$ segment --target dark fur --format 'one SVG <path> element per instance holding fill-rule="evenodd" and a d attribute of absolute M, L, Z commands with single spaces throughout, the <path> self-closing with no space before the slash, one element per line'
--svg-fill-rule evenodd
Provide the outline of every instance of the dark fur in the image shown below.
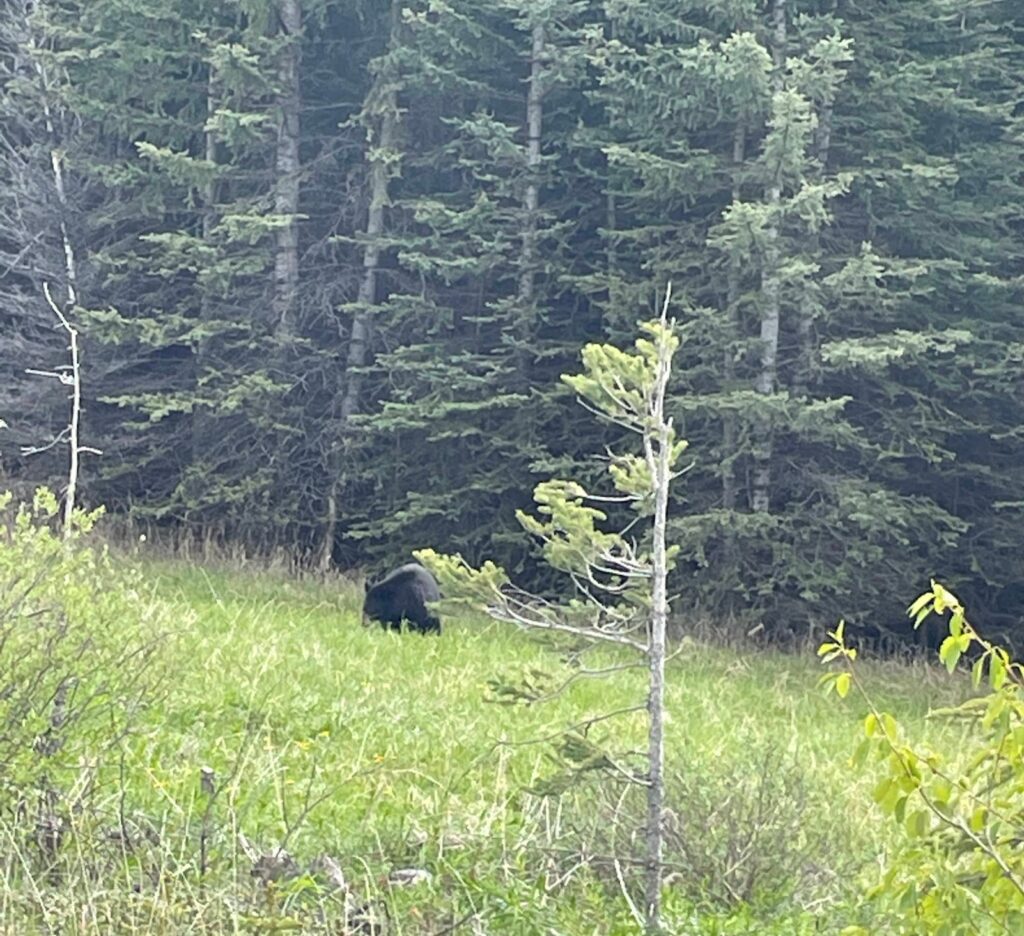
<path fill-rule="evenodd" d="M 363 611 L 364 617 L 380 622 L 383 627 L 400 630 L 403 620 L 422 634 L 441 632 L 441 622 L 427 607 L 427 603 L 439 600 L 440 594 L 437 584 L 431 573 L 418 564 L 410 563 L 400 567 L 372 586 L 367 586 Z"/>

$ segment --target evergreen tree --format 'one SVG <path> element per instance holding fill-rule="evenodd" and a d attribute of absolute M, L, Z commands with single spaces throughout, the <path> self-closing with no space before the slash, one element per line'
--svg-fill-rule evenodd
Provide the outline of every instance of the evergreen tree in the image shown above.
<path fill-rule="evenodd" d="M 854 395 L 851 413 L 880 454 L 871 470 L 901 504 L 913 503 L 930 534 L 925 541 L 905 542 L 901 551 L 923 554 L 926 573 L 945 569 L 992 624 L 1015 625 L 1024 569 L 1015 545 L 1021 505 L 1015 465 L 1020 459 L 1019 439 L 1022 272 L 1020 205 L 1024 203 L 1019 104 L 1024 67 L 1020 10 L 1015 3 L 952 5 L 936 0 L 840 7 L 858 52 L 849 80 L 849 94 L 835 105 L 833 148 L 856 170 L 850 196 L 838 209 L 838 226 L 847 242 L 870 241 L 874 252 L 854 274 L 866 282 L 855 325 L 833 335 L 823 349 L 838 391 Z M 877 508 L 877 521 L 893 523 L 892 503 Z"/>
<path fill-rule="evenodd" d="M 400 288 L 391 294 L 378 316 L 393 344 L 379 348 L 375 365 L 387 384 L 380 411 L 370 422 L 370 449 L 387 455 L 375 469 L 376 510 L 351 535 L 380 539 L 382 555 L 394 562 L 410 544 L 440 543 L 475 557 L 486 547 L 519 549 L 507 519 L 521 503 L 522 483 L 548 455 L 545 438 L 565 404 L 551 399 L 556 367 L 571 350 L 561 329 L 560 291 L 555 277 L 558 228 L 555 207 L 547 201 L 557 141 L 566 132 L 565 111 L 545 125 L 545 115 L 559 114 L 559 97 L 572 94 L 580 57 L 572 26 L 583 5 L 576 2 L 495 5 L 467 2 L 432 5 L 430 12 L 410 18 L 407 91 L 403 101 L 411 115 L 425 115 L 430 123 L 413 122 L 405 132 L 427 144 L 409 157 L 396 197 L 403 220 L 395 234 Z M 517 568 L 526 557 L 514 552 L 501 557 Z"/>
<path fill-rule="evenodd" d="M 669 522 L 682 552 L 673 587 L 685 587 L 707 613 L 795 625 L 842 615 L 886 616 L 902 583 L 942 570 L 981 616 L 1014 626 L 1024 573 L 1017 545 L 1022 273 L 1022 11 L 1010 0 L 953 4 L 946 0 L 527 0 L 394 0 L 248 0 L 232 5 L 190 0 L 164 7 L 149 0 L 2 0 L 0 14 L 0 402 L 2 467 L 13 482 L 57 479 L 60 450 L 23 458 L 20 447 L 45 445 L 64 425 L 64 400 L 23 372 L 58 364 L 63 352 L 41 286 L 72 302 L 85 336 L 85 431 L 106 453 L 83 476 L 85 498 L 192 535 L 344 565 L 393 563 L 421 545 L 496 557 L 517 574 L 533 562 L 506 521 L 538 475 L 600 472 L 583 453 L 615 443 L 615 430 L 580 428 L 557 378 L 582 342 L 624 338 L 637 314 L 661 307 L 651 283 L 672 280 L 684 308 L 682 358 L 669 407 L 692 446 L 694 466 Z"/>

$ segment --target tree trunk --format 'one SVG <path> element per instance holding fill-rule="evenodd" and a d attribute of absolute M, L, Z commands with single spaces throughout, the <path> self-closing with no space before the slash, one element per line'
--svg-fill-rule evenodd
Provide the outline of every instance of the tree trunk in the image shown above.
<path fill-rule="evenodd" d="M 217 111 L 217 78 L 214 66 L 211 61 L 207 77 L 206 106 L 207 128 L 204 135 L 204 159 L 211 167 L 217 164 L 217 144 L 215 132 L 209 125 Z M 215 224 L 216 180 L 212 175 L 203 192 L 202 238 L 206 242 L 210 242 Z"/>
<path fill-rule="evenodd" d="M 279 0 L 278 9 L 279 32 L 284 39 L 278 71 L 279 91 L 277 105 L 279 109 L 275 169 L 274 213 L 283 223 L 277 228 L 274 267 L 273 313 L 278 334 L 285 336 L 294 334 L 299 276 L 299 256 L 298 217 L 300 186 L 300 102 L 299 65 L 302 18 L 301 0 Z"/>
<path fill-rule="evenodd" d="M 65 287 L 66 297 L 64 307 L 68 311 L 78 302 L 77 267 L 75 251 L 70 237 L 68 221 L 69 217 L 69 207 L 64 177 L 62 157 L 62 146 L 59 140 L 50 99 L 50 88 L 46 72 L 36 54 L 38 47 L 34 32 L 31 39 L 34 68 L 39 79 L 41 99 L 45 125 L 48 137 L 51 172 L 59 210 L 58 222 L 64 259 Z"/>
<path fill-rule="evenodd" d="M 737 343 L 740 333 L 739 304 L 741 271 L 741 261 L 735 257 L 730 260 L 727 284 L 727 300 L 730 334 L 726 342 L 723 365 L 726 390 L 733 390 L 736 376 L 735 361 Z M 735 510 L 737 500 L 734 465 L 731 460 L 736 455 L 737 437 L 736 415 L 727 411 L 723 417 L 723 456 L 721 472 L 723 509 Z M 741 198 L 740 171 L 745 158 L 746 142 L 745 126 L 740 119 L 734 130 L 732 161 L 733 165 L 732 191 L 731 195 L 733 203 L 737 203 Z"/>
<path fill-rule="evenodd" d="M 318 565 L 322 572 L 329 570 L 337 527 L 339 495 L 343 486 L 342 471 L 350 421 L 359 409 L 361 385 L 360 369 L 366 365 L 372 328 L 372 307 L 377 304 L 377 287 L 381 256 L 381 240 L 385 227 L 385 210 L 389 201 L 389 181 L 395 171 L 390 162 L 397 143 L 399 116 L 395 77 L 390 68 L 381 68 L 368 94 L 366 107 L 375 109 L 367 129 L 367 159 L 370 164 L 369 182 L 370 192 L 363 255 L 363 268 L 346 356 L 343 389 L 337 412 L 338 435 L 328 461 L 329 486 L 324 533 Z M 388 52 L 393 53 L 399 44 L 401 21 L 401 0 L 392 0 Z"/>
<path fill-rule="evenodd" d="M 645 903 L 645 931 L 650 936 L 661 932 L 661 908 L 660 893 L 662 881 L 664 789 L 664 715 L 667 602 L 667 514 L 671 476 L 672 422 L 665 419 L 664 406 L 671 366 L 671 350 L 665 333 L 660 349 L 650 415 L 656 441 L 645 435 L 645 455 L 654 485 L 654 511 L 652 535 L 652 573 L 651 618 L 648 648 L 649 686 L 647 707 L 649 719 L 647 793 Z M 667 310 L 671 293 L 668 289 L 662 311 L 662 325 L 667 329 Z"/>
<path fill-rule="evenodd" d="M 87 450 L 80 444 L 81 402 L 81 375 L 78 333 L 51 295 L 48 285 L 44 283 L 44 292 L 49 305 L 59 321 L 60 325 L 68 335 L 68 350 L 70 361 L 71 410 L 69 418 L 68 433 L 69 457 L 68 480 L 65 495 L 62 523 L 64 540 L 70 539 L 73 532 L 73 518 L 77 494 L 80 458 L 81 453 Z M 65 370 L 51 374 L 59 377 L 62 385 L 66 385 L 69 381 Z M 73 299 L 69 298 L 69 310 Z M 69 289 L 69 296 L 73 295 Z"/>
<path fill-rule="evenodd" d="M 809 392 L 814 379 L 817 354 L 814 331 L 816 313 L 812 299 L 805 291 L 805 298 L 801 305 L 797 324 L 798 342 L 798 355 L 793 382 L 793 394 L 798 397 L 806 396 Z M 815 174 L 818 180 L 824 177 L 828 163 L 834 102 L 828 95 L 821 103 L 815 140 L 815 153 L 817 165 Z M 816 231 L 810 237 L 810 249 L 813 257 L 820 253 L 821 245 L 820 233 Z"/>
<path fill-rule="evenodd" d="M 781 201 L 781 180 L 777 177 L 768 181 L 766 197 L 770 218 L 766 233 L 766 241 L 761 290 L 762 294 L 760 332 L 761 354 L 760 370 L 755 383 L 756 392 L 766 396 L 774 393 L 777 385 L 777 364 L 781 309 L 781 289 L 778 214 Z M 765 416 L 755 435 L 752 509 L 756 512 L 767 512 L 770 506 L 773 433 L 769 418 Z M 774 63 L 773 89 L 776 94 L 782 91 L 787 38 L 785 0 L 772 0 L 774 38 L 772 51 Z"/>
<path fill-rule="evenodd" d="M 199 401 L 200 385 L 209 352 L 209 338 L 205 337 L 206 327 L 213 319 L 212 300 L 209 291 L 200 284 L 199 317 L 203 329 L 195 347 L 193 358 L 193 376 L 196 396 L 191 414 L 191 462 L 194 467 L 201 461 L 200 455 L 209 443 L 210 411 Z M 208 127 L 204 135 L 204 160 L 211 167 L 217 165 L 217 142 L 215 133 L 209 125 L 217 109 L 217 80 L 215 68 L 211 61 L 208 67 L 206 98 L 206 114 Z M 216 224 L 216 206 L 217 187 L 216 180 L 212 175 L 201 192 L 202 203 L 201 234 L 204 245 L 212 247 L 213 233 Z"/>
<path fill-rule="evenodd" d="M 542 162 L 541 150 L 544 90 L 542 86 L 546 38 L 546 31 L 543 23 L 532 27 L 532 41 L 526 115 L 527 148 L 526 153 L 527 181 L 523 202 L 524 214 L 521 244 L 518 296 L 517 361 L 520 380 L 523 385 L 528 385 L 531 366 L 530 344 L 533 338 L 539 198 L 540 188 L 539 172 Z"/>
<path fill-rule="evenodd" d="M 46 299 L 68 335 L 71 366 L 71 411 L 68 428 L 69 460 L 67 485 L 64 498 L 63 527 L 64 538 L 70 538 L 72 531 L 72 519 L 77 496 L 81 447 L 79 437 L 82 407 L 81 401 L 80 357 L 77 331 L 67 318 L 78 303 L 77 260 L 69 229 L 69 206 L 63 168 L 62 143 L 59 139 L 51 103 L 49 82 L 44 68 L 37 56 L 33 55 L 35 70 L 39 80 L 43 113 L 48 139 L 51 172 L 58 205 L 58 224 L 64 261 L 65 288 L 63 301 L 59 304 L 51 295 L 48 285 L 44 283 Z M 38 48 L 34 33 L 31 40 L 34 53 Z"/>

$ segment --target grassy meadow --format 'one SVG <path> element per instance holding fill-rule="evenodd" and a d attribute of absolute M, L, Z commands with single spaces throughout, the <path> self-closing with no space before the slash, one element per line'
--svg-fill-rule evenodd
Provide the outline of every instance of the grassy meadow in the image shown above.
<path fill-rule="evenodd" d="M 448 620 L 441 638 L 385 632 L 360 623 L 361 588 L 344 580 L 312 581 L 260 569 L 202 567 L 180 561 L 141 560 L 146 600 L 160 604 L 167 637 L 158 647 L 158 691 L 98 775 L 107 814 L 119 817 L 118 859 L 101 859 L 102 848 L 66 858 L 61 874 L 47 876 L 32 868 L 24 839 L 9 834 L 7 846 L 26 859 L 7 862 L 0 911 L 4 932 L 104 933 L 373 932 L 385 915 L 392 934 L 622 934 L 638 932 L 628 903 L 637 877 L 629 817 L 640 815 L 642 792 L 597 772 L 557 797 L 530 792 L 559 771 L 554 744 L 567 727 L 597 718 L 587 734 L 624 773 L 643 737 L 643 670 L 615 668 L 630 659 L 611 651 L 586 654 L 584 666 L 613 672 L 564 684 L 573 671 L 565 655 L 517 630 L 483 621 Z M 813 656 L 720 647 L 685 640 L 669 665 L 670 823 L 666 916 L 672 932 L 700 934 L 836 933 L 849 921 L 870 922 L 857 890 L 877 856 L 892 843 L 871 801 L 872 770 L 852 771 L 847 760 L 858 740 L 865 706 L 857 699 L 825 699 L 816 685 L 821 668 Z M 924 718 L 930 708 L 957 700 L 965 681 L 923 664 L 865 663 L 863 675 L 879 700 L 915 735 L 942 749 L 956 750 L 958 729 Z M 550 690 L 553 697 L 537 704 L 495 704 L 489 679 L 525 677 Z M 290 872 L 268 886 L 253 874 L 238 833 L 262 854 L 284 849 L 295 862 Z M 325 854 L 340 867 L 350 888 L 348 906 L 323 872 Z M 407 884 L 388 880 L 402 868 L 430 872 Z"/>

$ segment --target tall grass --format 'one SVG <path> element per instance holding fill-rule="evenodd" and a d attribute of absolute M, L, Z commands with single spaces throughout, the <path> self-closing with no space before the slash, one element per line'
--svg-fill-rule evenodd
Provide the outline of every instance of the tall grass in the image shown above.
<path fill-rule="evenodd" d="M 628 839 L 630 792 L 594 778 L 553 799 L 530 792 L 557 769 L 551 744 L 567 727 L 635 706 L 643 697 L 643 672 L 623 670 L 603 679 L 579 679 L 541 705 L 502 705 L 491 701 L 490 678 L 524 674 L 559 687 L 574 670 L 565 655 L 512 629 L 474 620 L 448 621 L 440 639 L 361 626 L 360 591 L 344 581 L 299 581 L 282 572 L 202 567 L 179 561 L 137 561 L 171 631 L 161 650 L 165 684 L 107 763 L 104 820 L 69 834 L 58 873 L 41 874 L 21 825 L 9 818 L 0 829 L 4 879 L 0 903 L 4 931 L 206 933 L 267 931 L 370 932 L 386 916 L 390 933 L 635 933 L 630 905 L 635 869 Z M 847 764 L 863 712 L 822 698 L 815 685 L 819 667 L 813 658 L 684 642 L 668 667 L 668 741 L 675 843 L 666 899 L 666 916 L 678 933 L 831 933 L 861 912 L 850 888 L 857 872 L 887 845 L 871 804 L 871 775 L 852 776 Z M 956 749 L 956 730 L 924 720 L 927 709 L 959 698 L 963 684 L 928 667 L 878 664 L 867 675 L 887 705 L 930 742 Z M 644 737 L 644 712 L 634 711 L 592 724 L 587 735 L 626 764 Z M 756 863 L 765 886 L 734 893 Z M 347 894 L 331 884 L 330 861 L 344 872 Z M 391 880 L 398 869 L 423 870 L 410 885 Z M 587 666 L 614 664 L 614 652 L 604 651 Z M 267 861 L 255 869 L 246 841 Z M 286 852 L 288 868 L 269 867 Z"/>

